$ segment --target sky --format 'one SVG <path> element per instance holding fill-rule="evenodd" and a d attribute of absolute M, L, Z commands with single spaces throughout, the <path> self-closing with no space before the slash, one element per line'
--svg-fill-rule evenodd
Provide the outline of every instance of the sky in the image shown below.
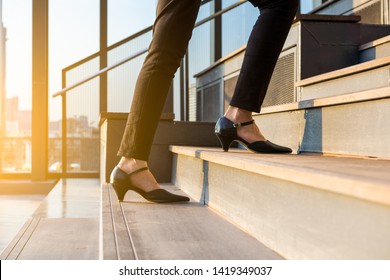
<path fill-rule="evenodd" d="M 61 69 L 99 50 L 99 0 L 49 0 L 49 96 L 61 89 Z M 7 42 L 6 46 L 7 56 L 7 66 L 6 70 L 7 76 L 6 87 L 7 97 L 19 96 L 20 110 L 31 110 L 31 79 L 32 15 L 32 0 L 3 0 L 3 22 L 7 30 Z M 108 0 L 108 44 L 114 43 L 152 24 L 154 19 L 156 0 Z M 60 108 L 60 98 L 54 99 L 50 97 L 50 120 L 60 119 L 61 115 Z"/>

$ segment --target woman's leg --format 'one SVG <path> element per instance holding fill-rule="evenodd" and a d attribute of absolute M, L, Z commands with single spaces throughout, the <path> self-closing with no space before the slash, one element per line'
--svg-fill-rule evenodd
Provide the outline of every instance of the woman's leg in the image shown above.
<path fill-rule="evenodd" d="M 148 159 L 153 139 L 170 86 L 175 73 L 178 68 L 187 48 L 188 44 L 200 5 L 200 0 L 159 0 L 158 3 L 156 20 L 154 26 L 153 38 L 149 48 L 149 51 L 137 80 L 132 104 L 122 142 L 119 150 L 118 155 L 130 158 L 134 158 L 147 161 Z"/>
<path fill-rule="evenodd" d="M 127 123 L 119 150 L 118 155 L 122 157 L 118 165 L 122 170 L 128 173 L 146 166 L 155 133 L 171 83 L 175 73 L 178 68 L 187 48 L 193 29 L 200 5 L 201 0 L 158 0 L 157 15 L 154 25 L 153 38 L 149 48 L 149 51 L 137 80 L 132 104 Z M 153 176 L 150 172 L 143 172 L 135 175 L 132 179 L 134 184 L 146 191 L 159 187 Z"/>
<path fill-rule="evenodd" d="M 246 51 L 243 63 L 234 93 L 228 109 L 224 115 L 233 122 L 245 122 L 252 119 L 252 112 L 259 112 L 262 104 L 277 61 L 289 31 L 298 8 L 299 0 L 250 0 L 253 4 L 259 7 L 260 15 L 254 26 L 248 42 Z M 241 127 L 237 129 L 238 135 L 250 143 L 256 141 L 266 140 L 255 124 L 247 126 Z"/>

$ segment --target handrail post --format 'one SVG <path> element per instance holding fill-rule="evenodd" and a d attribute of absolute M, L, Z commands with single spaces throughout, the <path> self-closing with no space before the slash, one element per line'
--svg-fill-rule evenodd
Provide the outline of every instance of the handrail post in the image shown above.
<path fill-rule="evenodd" d="M 184 82 L 185 78 L 185 71 L 184 66 L 185 68 L 185 64 L 184 62 L 185 58 L 183 58 L 179 69 L 179 78 L 180 80 L 179 85 L 180 101 L 180 120 L 183 121 L 187 121 L 186 114 L 187 109 L 186 106 L 186 101 L 187 97 L 185 93 L 185 86 Z"/>
<path fill-rule="evenodd" d="M 62 153 L 62 177 L 65 178 L 67 173 L 67 95 L 66 93 L 61 96 L 62 102 Z M 62 70 L 62 87 L 65 88 L 66 86 L 66 71 Z"/>
<path fill-rule="evenodd" d="M 185 90 L 184 95 L 185 93 L 185 121 L 190 121 L 189 108 L 190 104 L 189 103 L 189 69 L 188 62 L 189 64 L 188 54 L 188 50 L 187 52 L 184 59 L 185 68 L 184 69 L 184 74 Z"/>

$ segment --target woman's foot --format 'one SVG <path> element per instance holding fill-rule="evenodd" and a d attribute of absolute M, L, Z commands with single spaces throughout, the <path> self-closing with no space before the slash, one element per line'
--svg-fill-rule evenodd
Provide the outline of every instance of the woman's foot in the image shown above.
<path fill-rule="evenodd" d="M 264 137 L 259 129 L 255 123 L 249 125 L 243 126 L 237 128 L 237 135 L 249 143 L 252 143 L 258 141 L 266 141 L 266 138 Z M 224 116 L 228 119 L 234 123 L 244 123 L 252 120 L 252 112 L 241 109 L 236 107 L 230 106 L 229 106 Z"/>
<path fill-rule="evenodd" d="M 153 190 L 160 189 L 160 187 L 152 173 L 148 170 L 137 173 L 131 176 L 131 180 L 132 184 L 143 191 L 148 192 Z M 135 159 L 131 158 L 122 157 L 117 166 L 123 171 L 128 174 L 141 169 L 147 167 L 147 162 L 145 161 Z"/>
<path fill-rule="evenodd" d="M 131 190 L 136 192 L 147 200 L 152 202 L 159 203 L 187 202 L 190 200 L 188 197 L 171 193 L 166 190 L 161 188 L 152 174 L 149 170 L 145 161 L 122 157 L 119 163 L 113 170 L 110 177 L 110 182 L 115 191 L 120 202 L 124 200 L 127 191 Z"/>
<path fill-rule="evenodd" d="M 221 143 L 223 150 L 227 152 L 232 142 L 236 141 L 242 144 L 247 149 L 255 153 L 291 153 L 292 151 L 290 148 L 281 146 L 268 141 L 262 134 L 252 119 L 252 113 L 248 111 L 231 106 L 227 110 L 224 117 L 219 118 L 216 124 L 215 133 Z"/>

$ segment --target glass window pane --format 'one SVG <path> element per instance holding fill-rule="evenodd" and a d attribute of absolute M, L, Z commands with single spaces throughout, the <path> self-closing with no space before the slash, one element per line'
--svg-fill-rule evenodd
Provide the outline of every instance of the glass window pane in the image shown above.
<path fill-rule="evenodd" d="M 2 14 L 0 11 L 0 123 L 1 132 L 0 137 L 0 159 L 0 173 L 31 173 L 31 115 L 32 93 L 31 89 L 32 49 L 32 4 L 30 0 L 22 0 L 18 1 L 8 0 L 3 0 Z"/>

